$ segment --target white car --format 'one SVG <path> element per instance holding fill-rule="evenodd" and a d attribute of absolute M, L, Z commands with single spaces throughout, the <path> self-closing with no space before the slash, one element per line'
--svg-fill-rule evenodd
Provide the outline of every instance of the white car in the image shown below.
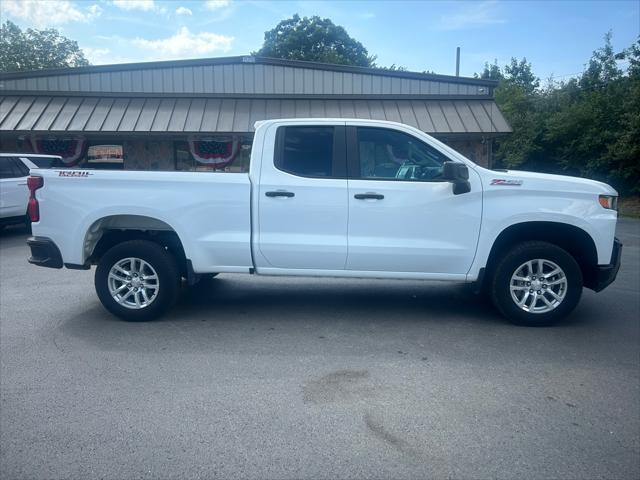
<path fill-rule="evenodd" d="M 38 168 L 53 168 L 63 166 L 61 156 L 15 153 L 0 153 L 0 227 L 11 224 L 28 223 L 27 204 L 29 193 L 27 187 L 27 178 L 31 169 Z"/>
<path fill-rule="evenodd" d="M 615 239 L 617 191 L 605 184 L 587 179 L 514 171 L 494 171 L 482 168 L 447 146 L 415 128 L 398 123 L 366 120 L 322 119 L 257 121 L 249 173 L 236 173 L 69 170 L 35 170 L 29 178 L 31 216 L 34 236 L 29 239 L 31 263 L 45 267 L 87 269 L 96 264 L 95 285 L 100 300 L 109 311 L 127 320 L 145 320 L 159 316 L 174 304 L 182 277 L 192 284 L 202 276 L 225 272 L 267 275 L 354 277 L 433 280 L 471 283 L 490 294 L 499 310 L 514 323 L 537 326 L 554 323 L 575 309 L 584 286 L 599 292 L 615 279 L 620 263 L 621 244 Z"/>

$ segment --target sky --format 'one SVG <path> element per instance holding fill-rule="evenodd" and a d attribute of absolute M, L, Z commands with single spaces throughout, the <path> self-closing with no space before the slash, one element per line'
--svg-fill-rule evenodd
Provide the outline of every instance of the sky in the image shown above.
<path fill-rule="evenodd" d="M 605 32 L 612 31 L 614 49 L 618 51 L 632 44 L 640 33 L 640 0 L 574 1 L 488 1 L 362 0 L 357 1 L 319 0 L 300 1 L 286 0 L 0 0 L 0 17 L 3 22 L 8 19 L 24 28 L 56 28 L 64 35 L 77 41 L 92 64 L 99 64 L 244 55 L 261 48 L 265 32 L 292 15 L 328 17 L 365 46 L 381 66 L 398 65 L 413 71 L 431 71 L 441 74 L 455 74 L 455 47 L 461 47 L 461 75 L 470 76 L 482 70 L 484 63 L 496 60 L 501 67 L 512 57 L 526 57 L 532 64 L 534 71 L 543 81 L 553 75 L 556 80 L 565 80 L 582 72 L 593 50 L 602 46 Z"/>

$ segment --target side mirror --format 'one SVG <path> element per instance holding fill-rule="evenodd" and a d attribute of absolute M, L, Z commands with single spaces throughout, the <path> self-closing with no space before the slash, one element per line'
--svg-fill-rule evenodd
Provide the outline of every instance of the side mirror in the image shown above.
<path fill-rule="evenodd" d="M 469 180 L 469 174 L 467 166 L 465 164 L 457 162 L 448 161 L 443 163 L 443 171 L 442 178 L 447 181 L 453 184 L 453 194 L 456 195 L 462 194 L 470 192 L 471 188 Z"/>

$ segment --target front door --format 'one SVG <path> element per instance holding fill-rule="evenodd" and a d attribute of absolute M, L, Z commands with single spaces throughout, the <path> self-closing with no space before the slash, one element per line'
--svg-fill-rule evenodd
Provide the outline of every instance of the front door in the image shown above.
<path fill-rule="evenodd" d="M 348 198 L 347 193 L 345 131 L 344 123 L 338 124 L 299 125 L 293 124 L 276 127 L 273 162 L 268 154 L 264 156 L 260 172 L 258 226 L 259 235 L 257 257 L 255 261 L 258 268 L 321 270 L 344 270 L 347 254 L 347 230 Z"/>
<path fill-rule="evenodd" d="M 471 192 L 459 195 L 453 195 L 451 183 L 441 180 L 443 162 L 451 160 L 439 149 L 406 132 L 388 128 L 347 126 L 349 160 L 349 241 L 347 269 L 358 271 L 407 272 L 431 274 L 466 274 L 472 264 L 477 244 L 481 219 L 482 194 L 480 181 L 476 173 L 470 168 Z"/>

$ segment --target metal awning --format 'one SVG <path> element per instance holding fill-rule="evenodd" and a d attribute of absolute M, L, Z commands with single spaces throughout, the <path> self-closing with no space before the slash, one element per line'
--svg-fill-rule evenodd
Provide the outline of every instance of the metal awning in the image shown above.
<path fill-rule="evenodd" d="M 252 132 L 256 121 L 279 118 L 351 118 L 388 120 L 408 124 L 428 133 L 443 134 L 500 134 L 512 131 L 493 99 L 434 100 L 412 99 L 405 100 L 367 99 L 201 98 L 82 96 L 0 96 L 0 132 L 74 133 L 87 132 L 141 134 L 152 132 L 173 133 Z"/>

